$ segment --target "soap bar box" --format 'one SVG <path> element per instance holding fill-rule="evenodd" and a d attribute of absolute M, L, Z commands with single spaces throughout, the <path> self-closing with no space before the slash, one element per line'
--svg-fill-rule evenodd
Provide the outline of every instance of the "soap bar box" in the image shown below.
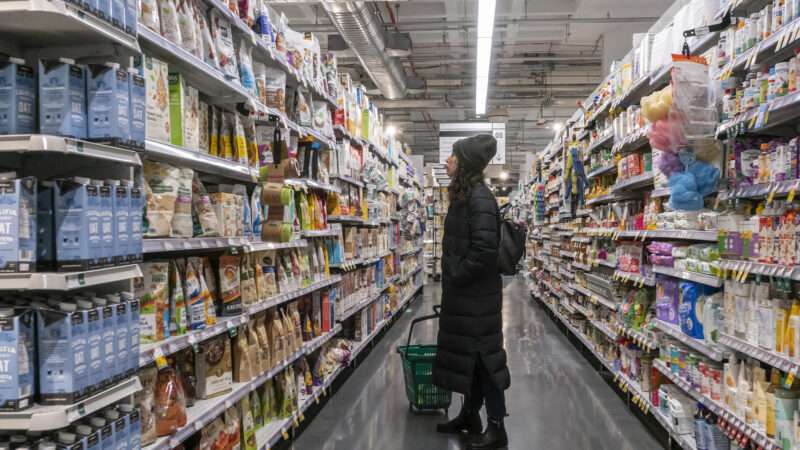
<path fill-rule="evenodd" d="M 4 60 L 0 58 L 0 135 L 17 134 L 30 134 L 35 132 L 36 124 L 36 79 L 33 67 L 25 65 L 25 61 L 17 58 L 8 58 Z"/>
<path fill-rule="evenodd" d="M 0 174 L 0 272 L 31 272 L 36 270 L 37 214 L 37 180 L 33 177 L 18 178 L 14 172 Z"/>
<path fill-rule="evenodd" d="M 0 411 L 13 411 L 26 409 L 31 406 L 34 393 L 35 376 L 34 337 L 34 314 L 30 309 L 22 308 L 0 307 L 0 400 Z"/>

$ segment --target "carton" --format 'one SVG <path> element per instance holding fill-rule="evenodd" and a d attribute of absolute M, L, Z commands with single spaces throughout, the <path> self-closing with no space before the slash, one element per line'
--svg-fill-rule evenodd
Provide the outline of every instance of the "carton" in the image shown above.
<path fill-rule="evenodd" d="M 98 187 L 100 200 L 98 212 L 100 227 L 100 246 L 97 261 L 97 266 L 110 266 L 114 261 L 114 242 L 116 238 L 114 231 L 113 205 L 114 191 L 111 186 L 100 180 L 93 180 L 92 184 Z"/>
<path fill-rule="evenodd" d="M 130 69 L 129 98 L 130 138 L 130 145 L 135 148 L 144 148 L 146 135 L 146 121 L 147 95 L 144 77 L 136 73 L 135 69 Z M 135 4 L 135 0 L 129 0 L 128 4 L 133 3 Z"/>
<path fill-rule="evenodd" d="M 126 144 L 130 141 L 130 109 L 129 100 L 130 96 L 129 75 L 127 71 L 120 69 L 117 63 L 108 63 L 101 65 L 89 65 L 87 71 L 88 125 L 88 138 L 95 141 L 108 142 L 119 145 Z"/>
<path fill-rule="evenodd" d="M 146 55 L 145 54 L 143 68 L 144 77 L 146 81 L 146 138 L 168 143 L 171 139 L 170 112 L 168 71 L 168 67 L 166 63 Z"/>
<path fill-rule="evenodd" d="M 127 6 L 125 0 L 111 0 L 111 22 L 114 26 L 124 30 L 126 26 L 126 22 Z"/>
<path fill-rule="evenodd" d="M 101 356 L 103 362 L 101 387 L 105 387 L 111 384 L 114 380 L 114 376 L 116 360 L 116 334 L 115 329 L 117 322 L 116 313 L 116 309 L 104 299 L 96 297 L 91 300 L 101 312 L 102 333 Z"/>
<path fill-rule="evenodd" d="M 115 311 L 114 317 L 116 319 L 114 328 L 115 334 L 115 366 L 113 380 L 119 381 L 132 371 L 129 366 L 130 362 L 129 351 L 130 338 L 129 340 L 129 323 L 130 318 L 127 301 L 124 302 L 120 294 L 109 294 L 104 297 Z"/>
<path fill-rule="evenodd" d="M 183 76 L 178 73 L 169 73 L 170 120 L 171 128 L 171 144 L 195 151 L 199 151 L 199 98 L 198 91 L 192 87 L 188 86 Z"/>
<path fill-rule="evenodd" d="M 140 339 L 139 333 L 140 305 L 139 301 L 131 292 L 121 292 L 122 300 L 128 303 L 129 323 L 128 335 L 129 339 L 129 345 L 128 349 L 129 357 L 128 367 L 131 374 L 138 371 L 139 365 Z"/>
<path fill-rule="evenodd" d="M 100 450 L 100 433 L 95 433 L 92 428 L 88 425 L 81 424 L 75 426 L 73 430 L 76 435 L 82 443 L 82 450 Z"/>
<path fill-rule="evenodd" d="M 35 102 L 36 96 L 36 84 L 34 71 L 32 67 L 26 65 L 24 60 L 16 58 L 10 58 L 0 62 L 0 135 L 13 134 L 29 134 L 35 132 L 36 124 Z"/>
<path fill-rule="evenodd" d="M 39 401 L 43 405 L 71 404 L 81 399 L 87 383 L 88 367 L 85 359 L 85 346 L 88 327 L 84 321 L 85 316 L 74 303 L 60 302 L 57 309 L 51 308 L 41 308 L 36 310 L 36 329 L 38 357 Z"/>
<path fill-rule="evenodd" d="M 139 412 L 139 409 L 128 404 L 121 404 L 119 407 L 119 411 L 126 421 L 126 425 L 128 432 L 128 449 L 139 449 L 141 445 L 141 424 Z"/>
<path fill-rule="evenodd" d="M 2 307 L 0 311 L 0 376 L 0 411 L 10 411 L 26 409 L 31 406 L 35 380 L 34 339 L 34 319 L 33 312 L 29 309 Z"/>
<path fill-rule="evenodd" d="M 130 238 L 129 218 L 130 208 L 130 186 L 117 180 L 107 180 L 106 184 L 110 186 L 113 190 L 112 205 L 113 227 L 113 254 L 114 258 L 112 263 L 117 264 L 125 264 L 128 260 L 130 252 L 129 246 Z"/>
<path fill-rule="evenodd" d="M 125 31 L 129 34 L 136 36 L 138 31 L 137 28 L 138 10 L 138 4 L 137 0 L 126 0 Z"/>
<path fill-rule="evenodd" d="M 138 262 L 142 261 L 143 251 L 143 232 L 142 225 L 144 205 L 145 199 L 144 194 L 141 188 L 137 186 L 129 185 L 130 189 L 129 227 L 130 231 L 129 250 L 128 262 Z"/>
<path fill-rule="evenodd" d="M 101 417 L 95 416 L 90 419 L 89 422 L 95 432 L 99 432 L 100 440 L 99 448 L 103 450 L 114 450 L 114 444 L 113 425 L 105 419 Z"/>
<path fill-rule="evenodd" d="M 112 427 L 112 432 L 115 450 L 127 450 L 129 436 L 125 418 L 119 412 L 112 408 L 110 408 L 103 411 L 103 416 Z"/>
<path fill-rule="evenodd" d="M 100 202 L 98 186 L 92 185 L 89 179 L 78 177 L 58 180 L 54 183 L 55 224 L 57 271 L 81 271 L 97 265 L 101 248 L 99 207 Z"/>
<path fill-rule="evenodd" d="M 96 0 L 96 15 L 100 18 L 109 22 L 112 20 L 111 15 L 111 0 Z"/>
<path fill-rule="evenodd" d="M 36 225 L 37 229 L 36 258 L 36 266 L 38 271 L 50 270 L 54 269 L 56 257 L 55 252 L 54 213 L 54 183 L 49 181 L 39 181 L 37 188 L 37 206 Z"/>
<path fill-rule="evenodd" d="M 17 178 L 15 172 L 0 173 L 0 272 L 29 272 L 35 270 L 37 232 L 36 220 L 37 203 L 36 179 L 32 177 Z"/>
<path fill-rule="evenodd" d="M 86 318 L 87 328 L 87 344 L 86 359 L 89 370 L 87 379 L 88 383 L 88 392 L 91 393 L 101 389 L 101 385 L 103 380 L 103 331 L 102 308 L 96 307 L 90 298 L 83 298 L 78 300 L 78 307 L 83 311 Z"/>
<path fill-rule="evenodd" d="M 40 60 L 39 65 L 38 77 L 39 93 L 38 104 L 40 133 L 46 134 L 73 137 L 79 139 L 85 139 L 87 135 L 86 90 L 86 76 L 83 67 L 75 65 L 73 60 L 61 58 L 56 60 Z"/>

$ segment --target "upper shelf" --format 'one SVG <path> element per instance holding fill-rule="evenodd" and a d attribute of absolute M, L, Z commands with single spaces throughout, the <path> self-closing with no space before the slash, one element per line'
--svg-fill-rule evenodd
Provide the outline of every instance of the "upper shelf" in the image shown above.
<path fill-rule="evenodd" d="M 139 265 L 134 264 L 76 272 L 44 272 L 22 273 L 0 273 L 0 290 L 56 290 L 63 291 L 128 280 L 142 275 Z"/>
<path fill-rule="evenodd" d="M 33 134 L 35 135 L 0 135 L 0 153 L 37 154 L 41 155 L 49 153 L 54 153 L 72 155 L 92 158 L 136 166 L 141 166 L 141 160 L 135 151 L 91 142 L 56 136 Z"/>
<path fill-rule="evenodd" d="M 246 165 L 200 152 L 186 149 L 169 144 L 151 140 L 146 140 L 144 155 L 162 161 L 173 163 L 202 172 L 246 182 L 254 183 L 257 179 L 256 170 Z"/>

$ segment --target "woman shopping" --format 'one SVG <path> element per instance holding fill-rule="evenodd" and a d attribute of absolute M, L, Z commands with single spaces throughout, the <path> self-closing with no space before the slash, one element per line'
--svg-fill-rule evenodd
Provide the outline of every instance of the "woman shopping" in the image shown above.
<path fill-rule="evenodd" d="M 483 182 L 483 171 L 496 153 L 497 143 L 491 135 L 483 134 L 457 141 L 453 147 L 453 153 L 447 161 L 447 172 L 452 180 L 449 189 L 450 205 L 445 221 L 442 263 L 442 302 L 439 322 L 438 349 L 433 375 L 435 384 L 439 387 L 466 395 L 459 415 L 448 422 L 437 425 L 437 431 L 443 433 L 469 433 L 468 450 L 483 450 L 505 448 L 508 444 L 504 423 L 506 413 L 504 392 L 510 385 L 510 378 L 503 341 L 502 304 L 502 280 L 498 269 L 499 217 L 497 202 L 493 194 Z M 488 422 L 484 431 L 479 413 L 485 401 L 487 412 Z"/>

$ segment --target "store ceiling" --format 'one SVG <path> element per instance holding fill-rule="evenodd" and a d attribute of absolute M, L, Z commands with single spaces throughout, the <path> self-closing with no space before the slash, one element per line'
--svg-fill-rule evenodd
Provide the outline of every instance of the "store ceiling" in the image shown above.
<path fill-rule="evenodd" d="M 507 122 L 507 155 L 505 168 L 511 175 L 507 181 L 513 184 L 517 180 L 527 153 L 541 150 L 553 136 L 552 124 L 569 118 L 575 110 L 577 102 L 586 98 L 603 78 L 605 62 L 622 57 L 631 47 L 631 35 L 648 29 L 672 2 L 660 0 L 497 0 L 488 106 L 488 115 Z M 401 98 L 385 99 L 373 94 L 389 122 L 397 126 L 414 154 L 424 154 L 426 163 L 438 163 L 438 124 L 442 122 L 475 120 L 475 56 L 477 0 L 408 0 L 385 2 L 366 2 L 377 22 L 386 32 L 409 33 L 413 47 L 409 54 L 398 56 L 408 78 L 420 77 L 425 81 L 424 91 L 413 90 Z M 287 3 L 270 3 L 286 15 L 294 29 L 317 32 L 324 47 L 328 36 L 340 34 L 322 4 L 303 0 L 283 0 Z M 339 68 L 350 71 L 356 79 L 371 80 L 360 62 L 350 50 L 338 53 Z"/>

